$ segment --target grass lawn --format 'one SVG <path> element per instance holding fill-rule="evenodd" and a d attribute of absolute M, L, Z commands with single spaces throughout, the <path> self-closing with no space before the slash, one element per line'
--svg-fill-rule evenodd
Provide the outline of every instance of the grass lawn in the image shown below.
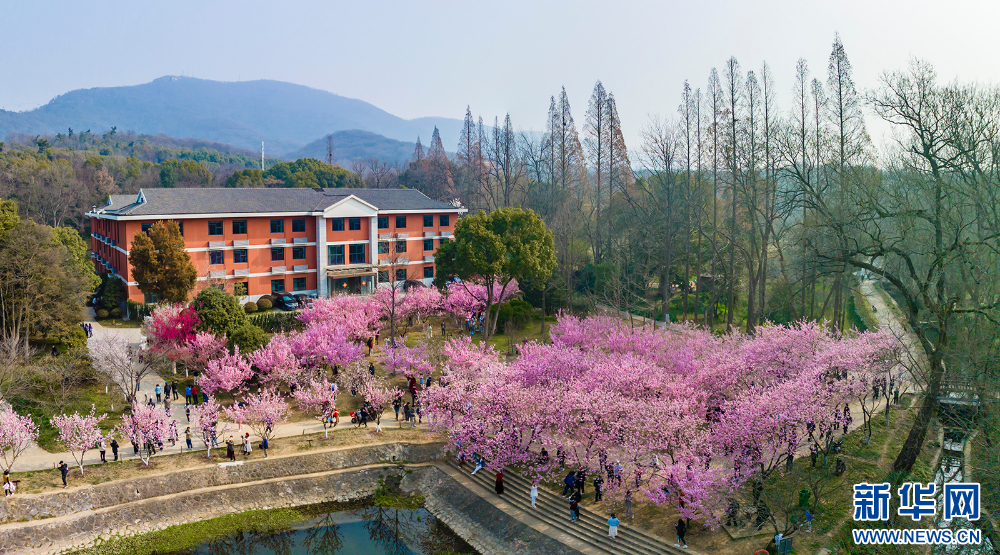
<path fill-rule="evenodd" d="M 105 394 L 105 387 L 95 380 L 76 387 L 73 396 L 65 401 L 65 405 L 61 412 L 71 414 L 75 411 L 82 415 L 89 414 L 93 404 L 96 415 L 107 414 L 107 417 L 101 423 L 102 430 L 109 432 L 121 422 L 120 413 L 124 406 L 119 392 L 115 389 L 109 389 Z M 50 424 L 50 419 L 60 413 L 57 401 L 52 396 L 37 392 L 30 395 L 15 396 L 10 399 L 11 403 L 20 414 L 30 416 L 39 429 L 38 445 L 47 451 L 55 453 L 66 451 L 58 441 L 58 431 Z"/>
<path fill-rule="evenodd" d="M 413 429 L 406 427 L 401 428 L 390 425 L 384 420 L 383 433 L 375 434 L 373 425 L 368 428 L 358 428 L 351 426 L 348 418 L 324 440 L 323 433 L 287 437 L 274 439 L 268 452 L 269 457 L 304 453 L 315 450 L 398 441 L 407 442 L 426 442 L 444 439 L 420 427 Z M 151 458 L 148 466 L 135 458 L 114 462 L 84 466 L 85 474 L 81 477 L 78 467 L 70 466 L 69 487 L 92 485 L 225 462 L 226 458 L 225 447 L 213 448 L 209 459 L 200 440 L 194 438 L 195 445 L 203 447 L 194 451 Z M 13 478 L 21 480 L 17 493 L 41 493 L 62 489 L 62 484 L 58 469 L 49 469 L 26 472 L 16 472 Z M 236 460 L 263 459 L 263 453 L 256 448 L 249 457 L 238 455 Z M 132 447 L 124 441 L 121 452 L 131 456 Z"/>

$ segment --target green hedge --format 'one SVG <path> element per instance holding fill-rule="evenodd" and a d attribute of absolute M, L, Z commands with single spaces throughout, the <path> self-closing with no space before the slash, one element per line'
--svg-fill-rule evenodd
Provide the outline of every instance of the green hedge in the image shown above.
<path fill-rule="evenodd" d="M 297 318 L 297 312 L 261 312 L 247 314 L 251 323 L 259 327 L 267 333 L 278 333 L 292 331 L 298 331 L 304 328 L 304 324 Z M 260 308 L 260 301 L 258 301 L 258 308 Z"/>

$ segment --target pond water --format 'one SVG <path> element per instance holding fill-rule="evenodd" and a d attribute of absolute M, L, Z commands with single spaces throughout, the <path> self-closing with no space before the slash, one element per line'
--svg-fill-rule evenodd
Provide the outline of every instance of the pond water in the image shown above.
<path fill-rule="evenodd" d="M 346 509 L 334 506 L 328 511 L 322 506 L 314 506 L 310 513 L 316 516 L 277 533 L 262 533 L 246 531 L 204 543 L 190 553 L 201 555 L 328 555 L 339 554 L 392 555 L 436 555 L 441 553 L 476 554 L 475 550 L 425 509 L 400 509 L 369 506 Z"/>

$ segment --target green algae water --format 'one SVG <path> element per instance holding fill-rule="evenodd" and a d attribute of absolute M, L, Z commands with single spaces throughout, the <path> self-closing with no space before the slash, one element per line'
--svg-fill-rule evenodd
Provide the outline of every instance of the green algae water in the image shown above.
<path fill-rule="evenodd" d="M 341 510 L 332 507 L 314 506 L 308 511 L 316 516 L 278 531 L 244 530 L 206 541 L 191 550 L 185 550 L 179 553 L 199 555 L 299 555 L 325 554 L 418 555 L 475 554 L 471 547 L 425 509 L 401 509 L 374 505 Z"/>

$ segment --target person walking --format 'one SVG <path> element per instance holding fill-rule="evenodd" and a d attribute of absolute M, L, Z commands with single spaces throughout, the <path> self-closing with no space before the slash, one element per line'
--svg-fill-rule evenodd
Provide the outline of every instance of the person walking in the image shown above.
<path fill-rule="evenodd" d="M 805 515 L 805 524 L 806 528 L 805 532 L 811 533 L 812 526 L 814 515 L 810 509 L 807 509 Z"/>
<path fill-rule="evenodd" d="M 624 504 L 626 515 L 630 520 L 634 518 L 632 507 L 632 494 L 631 490 L 628 490 L 625 495 Z"/>
<path fill-rule="evenodd" d="M 536 508 L 536 500 L 538 496 L 538 490 L 537 485 L 533 484 L 530 489 L 530 493 L 529 494 L 532 508 Z"/>
<path fill-rule="evenodd" d="M 171 388 L 173 396 L 173 400 L 179 400 L 178 388 L 178 384 L 175 378 L 172 383 Z"/>
<path fill-rule="evenodd" d="M 679 519 L 675 525 L 675 529 L 677 534 L 677 543 L 675 543 L 675 547 L 681 546 L 686 549 L 687 548 L 685 536 L 687 530 L 687 526 L 683 518 Z"/>
<path fill-rule="evenodd" d="M 119 449 L 119 445 L 116 440 L 117 439 L 112 438 L 110 445 L 112 450 L 113 455 L 113 459 L 114 461 L 118 461 L 119 457 L 118 451 Z"/>
<path fill-rule="evenodd" d="M 191 404 L 191 386 L 186 386 L 185 389 L 185 403 L 189 405 Z"/>
<path fill-rule="evenodd" d="M 64 461 L 60 461 L 58 468 L 60 471 L 64 489 L 68 487 L 67 480 L 69 469 L 68 465 Z"/>
<path fill-rule="evenodd" d="M 603 480 L 600 476 L 600 473 L 594 477 L 593 482 L 595 493 L 594 501 L 597 502 L 601 501 L 603 497 L 601 488 L 603 484 Z"/>
<path fill-rule="evenodd" d="M 190 422 L 190 406 L 191 405 L 187 404 L 185 406 L 185 413 L 187 422 Z"/>
<path fill-rule="evenodd" d="M 156 384 L 154 391 L 156 398 L 156 402 L 159 403 L 161 402 L 162 389 L 160 385 Z"/>
<path fill-rule="evenodd" d="M 193 385 L 191 389 L 192 397 L 192 404 L 197 405 L 198 405 L 198 389 L 197 385 Z"/>
<path fill-rule="evenodd" d="M 190 432 L 190 427 L 185 428 L 185 435 L 186 445 L 188 450 L 193 450 L 192 437 L 191 430 Z"/>
<path fill-rule="evenodd" d="M 164 389 L 165 401 L 169 401 L 171 398 L 171 387 L 169 382 L 165 382 L 164 387 Z"/>
<path fill-rule="evenodd" d="M 579 504 L 575 498 L 574 498 L 569 501 L 570 514 L 570 518 L 571 522 L 577 521 L 579 508 Z"/>
<path fill-rule="evenodd" d="M 504 491 L 503 474 L 502 470 L 498 470 L 496 474 L 495 487 L 495 491 L 498 495 L 502 495 Z"/>
<path fill-rule="evenodd" d="M 567 497 L 574 491 L 575 485 L 575 473 L 571 471 L 567 475 L 563 480 L 564 484 L 564 489 L 561 495 L 563 497 Z"/>
<path fill-rule="evenodd" d="M 615 513 L 611 513 L 610 517 L 608 521 L 609 527 L 609 533 L 607 537 L 616 538 L 617 534 L 618 526 L 622 523 L 618 518 L 617 520 Z"/>
<path fill-rule="evenodd" d="M 399 396 L 398 396 L 393 399 L 392 406 L 394 410 L 395 414 L 395 420 L 398 421 L 399 419 L 399 414 L 401 406 L 401 400 Z"/>
<path fill-rule="evenodd" d="M 106 456 L 106 448 L 107 448 L 105 440 L 103 438 L 99 440 L 98 446 L 100 457 L 102 463 L 107 463 Z"/>

